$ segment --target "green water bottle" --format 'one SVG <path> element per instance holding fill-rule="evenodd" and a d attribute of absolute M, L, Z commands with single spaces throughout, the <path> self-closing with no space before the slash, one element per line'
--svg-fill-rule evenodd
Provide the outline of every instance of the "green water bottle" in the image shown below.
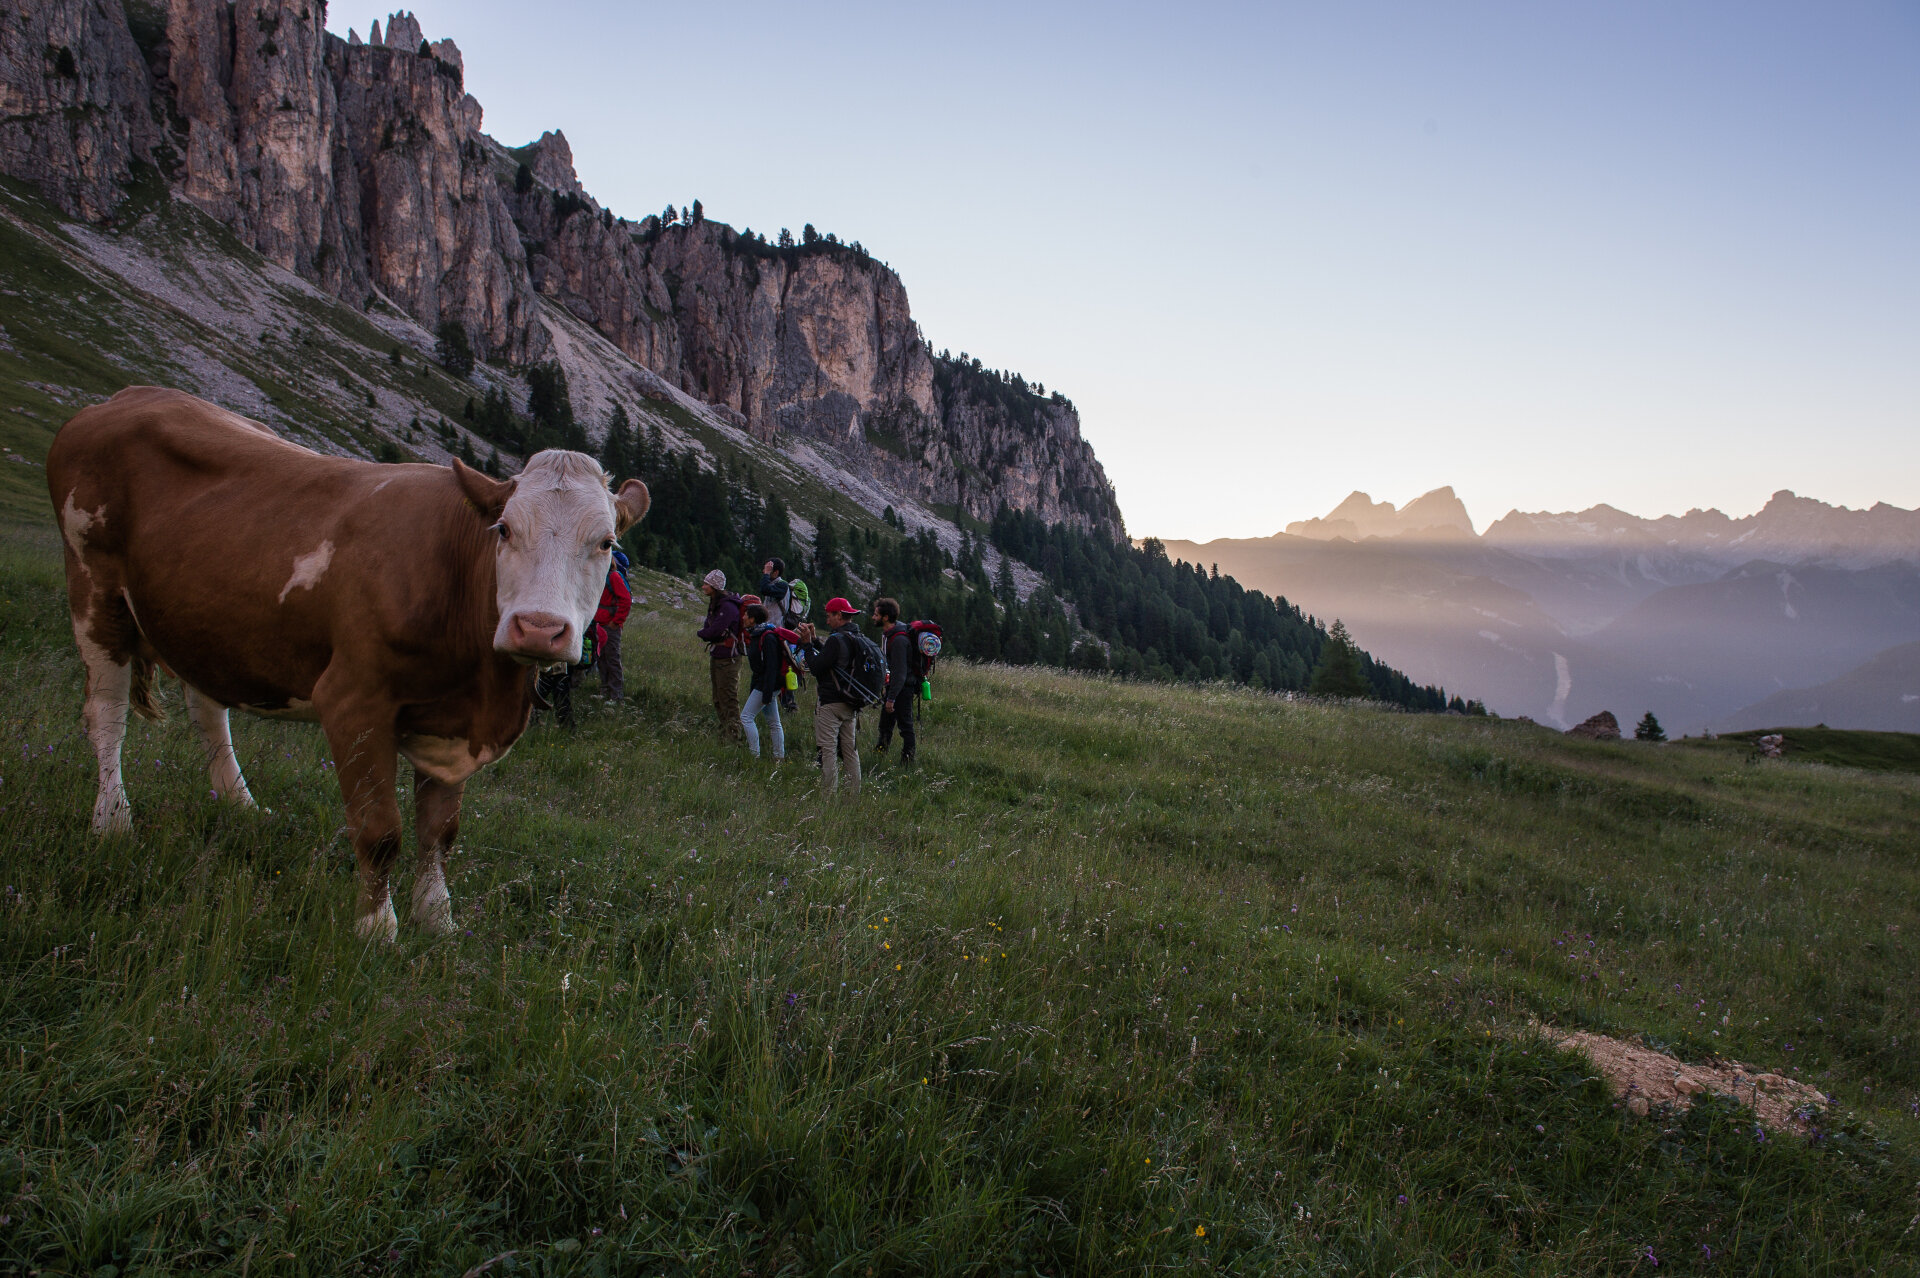
<path fill-rule="evenodd" d="M 921 685 L 922 698 L 927 702 L 932 703 L 933 697 L 932 686 L 930 680 L 923 679 Z"/>

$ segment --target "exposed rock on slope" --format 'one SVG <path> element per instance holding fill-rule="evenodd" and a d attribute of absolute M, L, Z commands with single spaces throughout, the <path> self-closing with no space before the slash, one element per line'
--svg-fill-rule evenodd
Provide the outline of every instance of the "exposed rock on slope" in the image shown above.
<path fill-rule="evenodd" d="M 44 0 L 17 9 L 10 5 L 0 22 L 0 163 L 8 175 L 36 182 L 68 213 L 91 219 L 106 217 L 119 203 L 134 160 L 145 158 L 161 135 L 151 113 L 147 74 L 119 0 Z"/>
<path fill-rule="evenodd" d="M 844 467 L 924 501 L 988 519 L 1001 503 L 1120 537 L 1118 504 L 1069 404 L 962 365 L 941 378 L 896 274 L 863 252 L 834 242 L 779 248 L 705 220 L 639 229 L 598 205 L 579 183 L 563 133 L 510 152 L 481 132 L 481 105 L 464 92 L 462 55 L 449 39 L 430 43 L 409 13 L 343 41 L 324 30 L 324 6 L 307 0 L 45 0 L 18 23 L 0 23 L 0 171 L 37 182 L 75 217 L 107 218 L 145 165 L 268 259 L 358 306 L 381 294 L 428 330 L 457 322 L 482 357 L 523 364 L 558 353 L 539 300 L 563 308 L 659 377 L 716 405 L 716 413 L 765 441 L 806 440 Z"/>
<path fill-rule="evenodd" d="M 1579 724 L 1567 730 L 1566 735 L 1596 740 L 1609 741 L 1621 739 L 1621 731 L 1616 717 L 1609 711 L 1601 711 Z"/>

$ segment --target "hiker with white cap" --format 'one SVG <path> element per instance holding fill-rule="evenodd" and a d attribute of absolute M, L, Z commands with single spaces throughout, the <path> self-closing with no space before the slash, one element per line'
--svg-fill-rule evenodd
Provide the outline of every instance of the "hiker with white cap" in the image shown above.
<path fill-rule="evenodd" d="M 704 624 L 696 636 L 709 645 L 713 704 L 722 736 L 731 741 L 743 741 L 745 734 L 740 719 L 739 681 L 746 650 L 740 597 L 726 590 L 726 575 L 718 568 L 706 573 L 700 588 L 708 598 L 708 609 Z"/>

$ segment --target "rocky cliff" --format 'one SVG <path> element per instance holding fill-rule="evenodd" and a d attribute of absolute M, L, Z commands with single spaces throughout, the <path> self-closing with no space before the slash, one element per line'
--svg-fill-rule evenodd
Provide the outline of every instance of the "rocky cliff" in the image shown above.
<path fill-rule="evenodd" d="M 899 277 L 860 249 L 828 242 L 778 247 L 705 219 L 634 225 L 599 205 L 581 186 L 561 132 L 512 151 L 483 134 L 481 105 L 464 91 L 464 61 L 451 40 L 429 41 L 409 13 L 343 40 L 326 32 L 319 0 L 43 0 L 0 21 L 0 172 L 37 183 L 76 218 L 108 220 L 143 174 L 154 173 L 268 259 L 360 306 L 383 298 L 429 329 L 456 322 L 482 357 L 524 365 L 554 350 L 544 304 L 564 308 L 660 377 L 715 405 L 717 414 L 767 441 L 802 440 L 836 465 L 877 478 L 919 500 L 987 519 L 1001 503 L 1120 537 L 1124 532 L 1112 491 L 1066 400 L 1032 395 L 1021 382 L 956 362 L 942 367 L 920 335 Z"/>

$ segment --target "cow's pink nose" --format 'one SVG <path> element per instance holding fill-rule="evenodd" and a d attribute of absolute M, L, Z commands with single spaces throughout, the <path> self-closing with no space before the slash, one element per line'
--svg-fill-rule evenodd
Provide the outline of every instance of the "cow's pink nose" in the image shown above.
<path fill-rule="evenodd" d="M 515 613 L 508 623 L 506 648 L 513 654 L 546 660 L 563 659 L 570 655 L 572 626 L 565 618 L 546 612 Z"/>

